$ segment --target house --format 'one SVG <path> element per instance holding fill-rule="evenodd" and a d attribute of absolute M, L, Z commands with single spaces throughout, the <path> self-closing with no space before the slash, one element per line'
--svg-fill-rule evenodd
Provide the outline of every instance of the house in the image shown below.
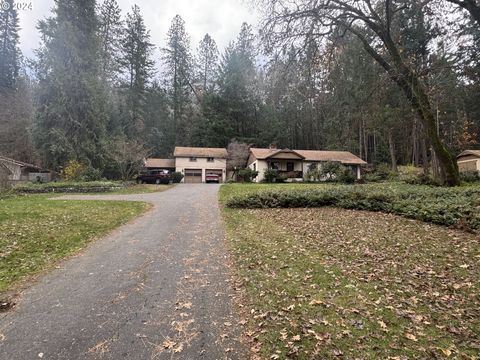
<path fill-rule="evenodd" d="M 262 181 L 264 177 L 264 171 L 267 169 L 275 169 L 281 174 L 285 175 L 288 179 L 295 179 L 302 180 L 306 172 L 311 169 L 317 168 L 321 168 L 323 162 L 338 162 L 352 169 L 356 175 L 357 179 L 361 179 L 361 166 L 367 164 L 366 162 L 349 152 L 341 151 L 296 150 L 271 148 L 251 148 L 247 166 L 253 170 L 258 171 L 259 175 L 255 179 L 256 183 Z"/>
<path fill-rule="evenodd" d="M 35 165 L 30 164 L 19 161 L 0 155 L 0 164 L 2 168 L 1 173 L 7 176 L 8 180 L 11 184 L 30 181 L 38 181 L 47 182 L 51 180 L 51 173 Z"/>
<path fill-rule="evenodd" d="M 226 178 L 226 166 L 228 154 L 226 148 L 213 148 L 191 147 L 175 147 L 174 154 L 176 172 L 181 172 L 184 176 L 183 182 L 188 183 L 200 183 L 205 182 L 205 175 L 208 173 L 213 173 L 219 175 L 220 182 L 225 182 Z"/>
<path fill-rule="evenodd" d="M 144 168 L 148 170 L 167 170 L 170 172 L 174 172 L 175 170 L 175 160 L 173 159 L 148 158 L 147 158 L 144 163 Z"/>
<path fill-rule="evenodd" d="M 467 171 L 480 171 L 480 150 L 465 150 L 457 156 L 457 161 L 458 167 L 460 172 Z"/>

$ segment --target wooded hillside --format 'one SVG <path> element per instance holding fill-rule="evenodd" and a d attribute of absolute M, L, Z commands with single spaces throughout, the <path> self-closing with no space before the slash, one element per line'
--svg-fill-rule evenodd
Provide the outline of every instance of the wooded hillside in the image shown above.
<path fill-rule="evenodd" d="M 169 157 L 175 146 L 225 147 L 234 139 L 260 148 L 275 143 L 278 147 L 350 151 L 372 164 L 388 163 L 395 170 L 397 164 L 415 164 L 433 172 L 443 183 L 453 185 L 459 181 L 454 157 L 465 148 L 480 148 L 480 26 L 478 2 L 471 0 L 433 0 L 420 2 L 412 0 L 257 1 L 258 9 L 265 14 L 257 30 L 245 22 L 234 40 L 223 50 L 208 33 L 199 44 L 191 44 L 185 23 L 179 15 L 173 17 L 160 60 L 153 57 L 153 50 L 160 45 L 152 43 L 139 6 L 135 6 L 123 17 L 116 0 L 56 1 L 50 16 L 39 23 L 42 43 L 34 59 L 24 59 L 19 49 L 19 19 L 13 7 L 0 13 L 0 154 L 29 162 L 42 162 L 45 167 L 59 170 L 71 159 L 89 166 L 92 178 L 120 178 L 117 163 L 127 156 L 125 149 L 135 149 L 137 156 Z"/>

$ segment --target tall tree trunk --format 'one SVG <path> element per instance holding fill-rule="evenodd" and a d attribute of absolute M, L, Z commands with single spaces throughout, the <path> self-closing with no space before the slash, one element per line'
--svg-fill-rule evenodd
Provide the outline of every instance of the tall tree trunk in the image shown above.
<path fill-rule="evenodd" d="M 403 91 L 410 102 L 413 109 L 417 112 L 418 116 L 429 139 L 436 156 L 440 171 L 438 178 L 443 185 L 452 186 L 460 185 L 460 181 L 457 163 L 454 158 L 448 151 L 443 144 L 437 131 L 436 123 L 434 115 L 426 90 L 418 77 L 407 65 L 402 58 L 395 43 L 389 33 L 385 33 L 377 30 L 390 54 L 395 67 L 393 67 L 373 49 L 365 38 L 360 37 L 364 45 L 365 50 L 387 71 L 392 80 L 396 82 Z"/>
<path fill-rule="evenodd" d="M 389 147 L 391 162 L 391 167 L 392 171 L 396 173 L 398 171 L 397 164 L 396 154 L 395 150 L 395 146 L 393 136 L 393 132 L 390 128 L 388 131 L 388 137 Z"/>

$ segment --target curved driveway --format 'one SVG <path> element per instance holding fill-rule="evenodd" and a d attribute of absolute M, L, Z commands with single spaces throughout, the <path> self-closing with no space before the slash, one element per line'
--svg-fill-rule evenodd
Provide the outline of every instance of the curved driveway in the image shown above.
<path fill-rule="evenodd" d="M 68 196 L 69 199 L 114 199 L 147 201 L 154 204 L 154 208 L 142 217 L 118 229 L 108 236 L 91 244 L 80 254 L 59 264 L 58 268 L 43 276 L 21 295 L 14 310 L 0 315 L 0 359 L 7 359 L 210 359 L 242 359 L 247 357 L 239 341 L 240 327 L 233 310 L 231 289 L 226 264 L 226 253 L 217 197 L 219 185 L 193 184 L 182 184 L 164 192 L 134 195 Z"/>

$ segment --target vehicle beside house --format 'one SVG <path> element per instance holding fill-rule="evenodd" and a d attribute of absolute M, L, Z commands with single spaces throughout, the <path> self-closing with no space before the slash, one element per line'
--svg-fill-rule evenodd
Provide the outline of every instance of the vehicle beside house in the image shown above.
<path fill-rule="evenodd" d="M 147 158 L 144 162 L 144 169 L 147 170 L 151 171 L 156 170 L 163 170 L 167 171 L 171 173 L 175 171 L 175 161 L 174 159 L 152 158 Z"/>
<path fill-rule="evenodd" d="M 142 183 L 161 184 L 169 184 L 171 179 L 170 171 L 166 170 L 159 170 L 153 169 L 155 170 L 148 170 L 145 172 L 137 176 L 137 183 L 144 184 Z"/>
<path fill-rule="evenodd" d="M 253 180 L 260 183 L 264 178 L 265 171 L 270 169 L 275 171 L 289 181 L 303 181 L 308 170 L 321 169 L 322 165 L 328 162 L 337 162 L 351 169 L 355 175 L 357 179 L 361 179 L 361 166 L 368 164 L 360 158 L 349 152 L 343 151 L 298 150 L 282 149 L 277 148 L 251 148 L 247 166 L 254 171 L 258 171 L 258 176 Z"/>

